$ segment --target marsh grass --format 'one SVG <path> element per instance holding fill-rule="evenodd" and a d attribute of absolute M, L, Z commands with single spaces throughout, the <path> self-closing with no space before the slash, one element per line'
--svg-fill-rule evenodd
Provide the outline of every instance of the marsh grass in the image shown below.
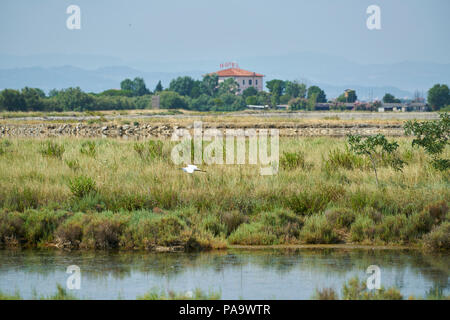
<path fill-rule="evenodd" d="M 273 176 L 261 176 L 257 165 L 202 165 L 208 173 L 187 175 L 171 162 L 170 153 L 173 142 L 158 140 L 136 143 L 131 141 L 107 139 L 92 139 L 96 157 L 80 155 L 80 149 L 86 140 L 58 138 L 44 141 L 29 139 L 12 139 L 8 148 L 11 152 L 0 157 L 0 182 L 1 242 L 38 244 L 47 241 L 56 241 L 57 236 L 67 242 L 88 247 L 142 247 L 151 249 L 156 246 L 221 247 L 226 243 L 239 244 L 279 244 L 357 242 L 407 244 L 420 244 L 426 234 L 430 249 L 447 248 L 449 241 L 442 229 L 448 219 L 449 173 L 436 170 L 428 164 L 423 151 L 410 148 L 410 139 L 398 138 L 400 155 L 408 156 L 408 164 L 400 173 L 387 166 L 380 166 L 378 174 L 383 186 L 377 187 L 375 178 L 363 159 L 347 154 L 344 138 L 280 138 L 280 154 L 294 154 L 287 167 Z M 28 222 L 28 217 L 43 214 L 65 214 L 49 227 L 45 224 L 33 224 L 33 232 L 27 233 L 22 230 L 32 227 L 28 224 L 18 225 L 20 219 Z M 96 214 L 101 220 L 84 221 L 82 217 L 92 218 Z M 72 221 L 71 214 L 76 214 L 78 218 Z M 144 220 L 133 218 L 138 213 Z"/>

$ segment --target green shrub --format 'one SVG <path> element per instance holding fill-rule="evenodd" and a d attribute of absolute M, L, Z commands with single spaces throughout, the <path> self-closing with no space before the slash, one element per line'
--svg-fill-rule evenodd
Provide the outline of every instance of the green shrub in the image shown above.
<path fill-rule="evenodd" d="M 434 227 L 432 231 L 423 237 L 424 246 L 428 249 L 433 250 L 450 250 L 450 222 L 446 221 L 441 224 L 441 225 Z"/>
<path fill-rule="evenodd" d="M 407 225 L 408 220 L 406 216 L 402 215 L 392 215 L 390 216 L 384 216 L 381 224 L 377 227 L 377 231 L 378 235 L 383 241 L 390 242 L 394 242 L 400 240 L 404 240 L 408 236 L 404 232 Z"/>
<path fill-rule="evenodd" d="M 355 214 L 352 210 L 344 208 L 332 208 L 325 211 L 325 215 L 328 222 L 333 226 L 340 228 L 349 228 L 354 221 L 356 217 L 355 218 Z"/>
<path fill-rule="evenodd" d="M 366 240 L 373 240 L 375 236 L 376 232 L 375 224 L 374 223 L 372 219 L 371 219 L 367 216 L 358 216 L 355 221 L 351 226 L 350 230 L 351 238 L 352 241 L 359 242 Z"/>
<path fill-rule="evenodd" d="M 277 236 L 269 232 L 265 226 L 261 223 L 244 223 L 237 228 L 229 237 L 228 240 L 230 244 L 251 245 L 270 245 L 277 244 Z"/>
<path fill-rule="evenodd" d="M 292 211 L 285 209 L 275 209 L 274 211 L 262 213 L 259 221 L 265 226 L 270 233 L 276 235 L 282 243 L 287 243 L 293 240 L 295 241 L 299 237 L 300 231 L 303 225 L 303 218 L 296 215 Z"/>
<path fill-rule="evenodd" d="M 78 198 L 81 198 L 89 194 L 96 192 L 96 186 L 95 182 L 92 178 L 82 175 L 81 175 L 69 180 L 69 181 L 68 185 L 73 195 Z"/>
<path fill-rule="evenodd" d="M 243 223 L 247 222 L 248 220 L 246 216 L 241 212 L 237 210 L 233 210 L 235 211 L 224 212 L 221 216 L 221 221 L 224 225 L 226 230 L 226 234 L 229 235 L 233 232 Z"/>
<path fill-rule="evenodd" d="M 162 216 L 152 213 L 148 213 L 143 212 L 143 216 L 135 222 L 133 231 L 135 240 L 138 243 L 135 245 L 142 245 L 146 248 L 151 248 L 155 246 L 185 246 L 189 238 L 187 231 L 186 223 L 174 214 Z"/>
<path fill-rule="evenodd" d="M 41 145 L 40 153 L 44 156 L 53 157 L 60 159 L 61 159 L 65 151 L 65 147 L 54 142 L 50 141 L 47 141 Z"/>
<path fill-rule="evenodd" d="M 434 221 L 435 222 L 440 222 L 444 220 L 448 212 L 449 212 L 448 207 L 447 201 L 443 200 L 442 201 L 438 201 L 427 206 L 424 210 L 428 212 L 430 216 Z"/>
<path fill-rule="evenodd" d="M 223 235 L 227 234 L 227 228 L 224 224 L 220 219 L 219 215 L 212 213 L 206 217 L 202 219 L 200 227 L 204 230 L 211 233 L 213 235 L 217 237 Z"/>
<path fill-rule="evenodd" d="M 405 225 L 401 231 L 402 237 L 412 241 L 420 239 L 422 235 L 428 233 L 432 229 L 434 222 L 433 218 L 430 215 L 429 211 L 425 210 L 424 211 L 412 214 L 408 218 Z"/>
<path fill-rule="evenodd" d="M 9 212 L 4 210 L 0 212 L 0 243 L 13 244 L 18 244 L 25 235 L 25 230 L 24 225 L 25 221 L 22 213 L 14 212 Z"/>
<path fill-rule="evenodd" d="M 83 223 L 84 226 L 83 231 L 83 240 L 81 245 L 88 248 L 105 249 L 118 248 L 122 234 L 126 228 L 127 217 L 119 214 L 113 214 L 109 212 L 105 212 L 101 214 L 89 215 L 85 216 Z"/>
<path fill-rule="evenodd" d="M 305 243 L 312 244 L 330 244 L 339 242 L 339 238 L 331 225 L 327 220 L 325 214 L 309 216 L 307 216 L 304 226 L 300 233 L 300 237 Z"/>
<path fill-rule="evenodd" d="M 25 230 L 25 237 L 27 241 L 31 244 L 35 244 L 41 242 L 51 242 L 55 231 L 65 218 L 66 217 L 66 213 L 62 211 L 44 210 L 31 210 L 24 213 L 26 217 L 24 226 Z"/>

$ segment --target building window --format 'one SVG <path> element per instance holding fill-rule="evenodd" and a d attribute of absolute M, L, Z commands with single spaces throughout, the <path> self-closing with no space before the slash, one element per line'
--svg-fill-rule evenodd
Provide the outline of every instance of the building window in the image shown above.
<path fill-rule="evenodd" d="M 253 80 L 249 79 L 249 85 L 252 85 L 252 81 Z"/>
<path fill-rule="evenodd" d="M 258 80 L 256 78 L 255 82 L 257 86 L 258 84 Z"/>
<path fill-rule="evenodd" d="M 243 85 L 245 85 L 245 80 L 242 81 Z"/>

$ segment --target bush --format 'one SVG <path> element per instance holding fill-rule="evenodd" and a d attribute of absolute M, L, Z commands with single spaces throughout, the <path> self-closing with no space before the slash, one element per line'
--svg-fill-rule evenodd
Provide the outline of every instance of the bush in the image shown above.
<path fill-rule="evenodd" d="M 188 108 L 188 104 L 186 98 L 173 91 L 165 91 L 160 93 L 160 105 L 162 109 L 186 109 Z"/>
<path fill-rule="evenodd" d="M 305 243 L 312 244 L 330 244 L 339 242 L 339 238 L 331 225 L 327 220 L 325 215 L 321 214 L 307 217 L 303 229 L 301 230 L 300 237 Z"/>
<path fill-rule="evenodd" d="M 25 234 L 25 230 L 24 225 L 25 221 L 22 213 L 14 212 L 8 212 L 4 210 L 0 212 L 0 243 L 13 244 L 19 244 L 21 240 Z"/>
<path fill-rule="evenodd" d="M 85 225 L 83 235 L 83 240 L 81 246 L 89 248 L 104 249 L 117 248 L 118 246 L 127 221 L 127 217 L 122 216 L 119 214 L 113 214 L 109 212 L 105 212 L 100 215 L 96 214 L 96 215 L 85 216 L 83 223 Z"/>
<path fill-rule="evenodd" d="M 351 225 L 355 220 L 355 216 L 354 212 L 348 209 L 344 208 L 332 208 L 325 211 L 325 216 L 328 222 L 333 226 L 341 228 L 349 228 Z"/>
<path fill-rule="evenodd" d="M 428 249 L 433 250 L 450 250 L 450 222 L 446 221 L 441 224 L 441 225 L 434 227 L 432 231 L 428 234 L 423 237 L 424 246 Z"/>
<path fill-rule="evenodd" d="M 299 236 L 301 228 L 303 225 L 303 221 L 302 217 L 295 215 L 292 211 L 284 209 L 276 209 L 275 211 L 264 213 L 261 216 L 260 221 L 267 229 L 270 233 L 276 235 L 281 243 L 288 243 L 297 240 Z"/>
<path fill-rule="evenodd" d="M 132 227 L 134 236 L 135 245 L 139 246 L 143 246 L 148 249 L 158 245 L 161 246 L 182 246 L 186 245 L 189 238 L 186 225 L 180 218 L 173 214 L 165 216 L 157 215 L 153 213 L 147 213 L 143 211 L 141 216 Z"/>
<path fill-rule="evenodd" d="M 394 242 L 400 240 L 404 240 L 408 236 L 404 232 L 408 221 L 407 217 L 401 214 L 397 215 L 385 216 L 380 224 L 377 229 L 379 237 L 384 241 L 389 242 Z"/>
<path fill-rule="evenodd" d="M 47 141 L 41 145 L 40 153 L 44 156 L 53 157 L 61 159 L 63 154 L 64 154 L 65 150 L 64 146 L 51 141 Z"/>
<path fill-rule="evenodd" d="M 243 223 L 247 222 L 248 220 L 246 216 L 238 210 L 233 210 L 235 211 L 226 212 L 221 215 L 221 221 L 224 225 L 226 230 L 226 234 L 229 235 L 233 232 Z"/>
<path fill-rule="evenodd" d="M 448 212 L 448 206 L 447 201 L 443 200 L 442 200 L 429 205 L 425 208 L 425 211 L 427 211 L 432 219 L 436 222 L 440 222 L 444 220 Z"/>
<path fill-rule="evenodd" d="M 82 175 L 69 180 L 68 187 L 69 185 L 70 190 L 75 197 L 80 198 L 81 198 L 89 194 L 96 192 L 96 185 L 94 180 L 89 177 Z"/>
<path fill-rule="evenodd" d="M 267 230 L 262 223 L 244 223 L 237 228 L 229 237 L 228 240 L 230 244 L 251 245 L 270 245 L 277 244 L 277 239 L 276 235 L 272 234 Z"/>
<path fill-rule="evenodd" d="M 351 226 L 350 232 L 351 234 L 351 240 L 357 242 L 361 242 L 365 240 L 373 240 L 376 232 L 375 225 L 372 219 L 371 219 L 367 216 L 358 216 L 355 221 Z"/>

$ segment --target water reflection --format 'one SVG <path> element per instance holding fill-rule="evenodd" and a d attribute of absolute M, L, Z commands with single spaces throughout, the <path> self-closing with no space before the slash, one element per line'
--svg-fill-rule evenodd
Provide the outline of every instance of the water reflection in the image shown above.
<path fill-rule="evenodd" d="M 382 271 L 382 283 L 385 287 L 394 286 L 399 287 L 404 295 L 424 296 L 429 290 L 439 290 L 448 295 L 449 284 L 448 280 L 450 255 L 430 255 L 411 250 L 315 249 L 291 249 L 289 250 L 235 250 L 201 253 L 170 253 L 83 251 L 68 252 L 51 250 L 0 250 L 0 290 L 9 293 L 19 290 L 24 297 L 31 297 L 33 289 L 42 294 L 50 294 L 55 291 L 56 283 L 65 284 L 68 275 L 65 273 L 67 266 L 75 264 L 82 269 L 82 289 L 76 293 L 79 297 L 90 298 L 117 299 L 119 296 L 132 299 L 152 288 L 180 291 L 196 289 L 222 291 L 222 298 L 229 299 L 243 298 L 252 299 L 279 298 L 284 299 L 309 299 L 316 288 L 331 287 L 339 290 L 345 281 L 356 275 L 362 279 L 367 277 L 365 271 L 369 265 L 378 265 Z"/>

